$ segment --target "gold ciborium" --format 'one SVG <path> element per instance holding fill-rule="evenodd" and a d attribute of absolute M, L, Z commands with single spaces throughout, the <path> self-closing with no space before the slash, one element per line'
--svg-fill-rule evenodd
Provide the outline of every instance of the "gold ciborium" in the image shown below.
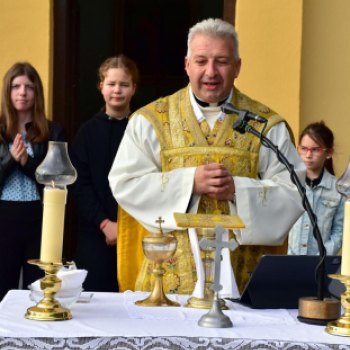
<path fill-rule="evenodd" d="M 186 306 L 187 307 L 203 309 L 211 309 L 213 304 L 214 296 L 214 291 L 212 290 L 213 280 L 212 274 L 213 270 L 213 261 L 214 263 L 213 254 L 216 248 L 209 246 L 204 248 L 200 247 L 202 255 L 202 261 L 204 269 L 204 274 L 205 278 L 204 283 L 204 298 L 190 297 Z M 197 232 L 198 242 L 205 238 L 209 241 L 215 240 L 215 234 L 214 229 L 202 228 L 200 229 L 196 228 Z M 223 299 L 219 299 L 219 305 L 222 310 L 226 310 L 227 308 Z"/>
<path fill-rule="evenodd" d="M 177 246 L 177 239 L 173 236 L 162 233 L 161 224 L 165 221 L 160 218 L 155 222 L 160 224 L 157 232 L 151 235 L 144 237 L 142 241 L 143 249 L 145 256 L 149 259 L 154 262 L 153 272 L 155 280 L 152 293 L 147 299 L 134 302 L 138 306 L 143 306 L 147 307 L 152 306 L 180 306 L 179 303 L 169 300 L 166 296 L 163 289 L 163 277 L 165 270 L 162 266 L 163 262 L 168 261 L 175 253 Z"/>
<path fill-rule="evenodd" d="M 54 321 L 67 320 L 72 318 L 70 310 L 62 307 L 58 301 L 55 298 L 56 293 L 60 290 L 61 286 L 61 280 L 57 276 L 57 272 L 65 265 L 54 263 L 45 263 L 39 260 L 34 259 L 32 260 L 28 260 L 28 263 L 36 265 L 41 269 L 45 271 L 45 277 L 40 280 L 41 288 L 44 294 L 44 298 L 38 302 L 36 306 L 28 308 L 25 316 L 27 319 L 45 321 Z M 72 263 L 66 263 L 66 265 L 70 265 Z"/>

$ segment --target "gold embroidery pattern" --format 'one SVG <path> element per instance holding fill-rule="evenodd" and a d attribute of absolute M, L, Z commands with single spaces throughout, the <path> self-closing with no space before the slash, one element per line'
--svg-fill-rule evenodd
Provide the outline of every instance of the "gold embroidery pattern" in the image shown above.
<path fill-rule="evenodd" d="M 259 111 L 262 113 L 268 113 L 270 112 L 270 108 L 262 104 L 259 106 Z"/>
<path fill-rule="evenodd" d="M 165 190 L 165 185 L 169 183 L 169 179 L 163 172 L 161 175 L 161 192 L 164 192 Z"/>
<path fill-rule="evenodd" d="M 161 100 L 159 100 L 154 103 L 156 111 L 159 113 L 164 113 L 168 112 L 169 108 L 168 103 Z"/>
<path fill-rule="evenodd" d="M 207 141 L 210 136 L 210 129 L 208 124 L 206 120 L 204 119 L 200 124 L 200 128 Z"/>
<path fill-rule="evenodd" d="M 261 186 L 262 186 L 262 191 L 259 191 L 258 196 L 258 197 L 262 199 L 261 200 L 262 206 L 267 206 L 266 201 L 266 194 L 268 186 L 265 185 L 259 181 L 255 181 Z"/>

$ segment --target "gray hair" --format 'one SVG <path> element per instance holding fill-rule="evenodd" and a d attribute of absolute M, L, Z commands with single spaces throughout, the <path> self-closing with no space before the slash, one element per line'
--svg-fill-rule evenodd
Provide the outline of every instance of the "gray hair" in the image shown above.
<path fill-rule="evenodd" d="M 232 25 L 220 19 L 215 19 L 209 18 L 198 23 L 189 29 L 188 40 L 187 46 L 188 45 L 187 57 L 190 58 L 191 52 L 190 45 L 195 35 L 199 34 L 212 37 L 230 37 L 233 42 L 233 56 L 235 60 L 239 60 L 239 44 L 238 40 L 237 33 Z"/>

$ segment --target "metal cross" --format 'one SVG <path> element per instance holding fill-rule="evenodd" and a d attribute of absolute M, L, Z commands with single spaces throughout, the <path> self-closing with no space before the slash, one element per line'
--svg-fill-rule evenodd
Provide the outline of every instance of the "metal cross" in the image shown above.
<path fill-rule="evenodd" d="M 215 234 L 215 240 L 209 240 L 204 238 L 200 241 L 199 245 L 204 249 L 208 247 L 212 247 L 216 249 L 215 251 L 214 266 L 214 283 L 211 288 L 214 292 L 218 292 L 222 289 L 222 285 L 220 283 L 220 279 L 221 263 L 222 257 L 221 252 L 222 248 L 228 248 L 233 251 L 239 244 L 233 239 L 228 242 L 222 241 L 222 236 L 225 232 L 225 229 L 221 225 L 217 225 L 214 230 Z"/>
<path fill-rule="evenodd" d="M 154 221 L 157 223 L 159 223 L 159 228 L 161 231 L 161 224 L 165 222 L 166 221 L 162 220 L 162 217 L 159 217 L 158 220 Z"/>

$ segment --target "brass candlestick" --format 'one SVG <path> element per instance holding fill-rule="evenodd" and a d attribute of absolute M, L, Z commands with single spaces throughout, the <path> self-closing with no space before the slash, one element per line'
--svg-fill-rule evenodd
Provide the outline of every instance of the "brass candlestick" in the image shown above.
<path fill-rule="evenodd" d="M 151 295 L 146 299 L 134 302 L 138 306 L 152 307 L 159 306 L 180 306 L 179 303 L 169 300 L 166 296 L 163 289 L 163 277 L 165 270 L 162 266 L 163 262 L 168 261 L 175 253 L 177 246 L 177 238 L 171 235 L 167 235 L 162 232 L 161 225 L 164 221 L 160 216 L 158 221 L 157 219 L 155 223 L 159 223 L 159 228 L 157 232 L 143 238 L 142 243 L 145 256 L 149 259 L 154 262 L 153 272 L 155 280 Z"/>
<path fill-rule="evenodd" d="M 36 265 L 41 269 L 45 271 L 45 277 L 41 281 L 41 288 L 44 294 L 44 298 L 38 302 L 36 306 L 28 308 L 25 316 L 27 319 L 43 321 L 54 321 L 67 320 L 72 318 L 70 310 L 62 307 L 58 301 L 55 298 L 56 293 L 60 290 L 61 286 L 61 280 L 57 277 L 57 273 L 64 265 L 55 263 L 45 263 L 39 260 L 34 259 L 27 262 L 31 264 Z M 72 263 L 67 263 L 66 265 L 70 265 Z"/>
<path fill-rule="evenodd" d="M 212 274 L 213 268 L 213 264 L 214 260 L 212 256 L 215 251 L 215 247 L 208 246 L 204 248 L 200 247 L 203 254 L 204 255 L 202 259 L 204 270 L 205 279 L 204 282 L 204 298 L 190 297 L 188 300 L 188 304 L 186 304 L 186 307 L 202 309 L 211 309 L 213 304 L 214 296 L 214 292 L 212 289 L 213 281 Z M 215 240 L 215 234 L 214 229 L 197 229 L 198 242 L 199 241 L 204 238 L 210 241 Z M 218 299 L 218 304 L 222 310 L 226 310 L 227 308 L 223 299 Z"/>
<path fill-rule="evenodd" d="M 347 276 L 339 274 L 333 274 L 328 277 L 338 280 L 345 285 L 346 291 L 341 294 L 341 304 L 344 309 L 344 313 L 338 320 L 332 321 L 327 324 L 326 330 L 329 334 L 341 336 L 350 336 L 350 276 Z"/>

